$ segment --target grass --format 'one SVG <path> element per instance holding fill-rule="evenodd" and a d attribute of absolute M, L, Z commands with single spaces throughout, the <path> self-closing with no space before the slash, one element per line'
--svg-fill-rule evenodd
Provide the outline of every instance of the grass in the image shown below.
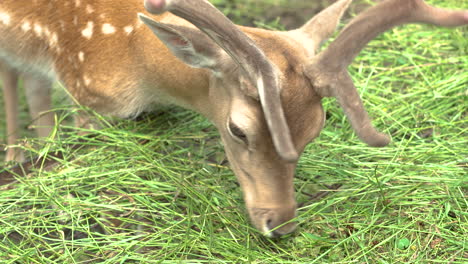
<path fill-rule="evenodd" d="M 299 229 L 282 239 L 272 240 L 264 237 L 249 224 L 238 185 L 226 162 L 217 132 L 203 117 L 182 109 L 164 108 L 137 121 L 123 121 L 112 125 L 105 119 L 99 117 L 104 129 L 93 132 L 91 139 L 79 136 L 76 129 L 65 125 L 60 127 L 54 140 L 25 139 L 24 148 L 32 155 L 52 153 L 59 150 L 66 154 L 53 169 L 39 165 L 26 177 L 18 178 L 18 183 L 0 187 L 0 263 L 244 263 L 467 263 L 467 239 L 467 145 L 468 32 L 466 28 L 450 29 L 413 25 L 395 29 L 379 37 L 362 52 L 350 69 L 375 125 L 392 136 L 393 141 L 388 147 L 376 149 L 368 147 L 356 138 L 348 122 L 334 100 L 323 100 L 327 113 L 327 124 L 319 138 L 309 145 L 299 161 L 295 183 L 298 201 L 302 206 L 298 213 Z M 468 8 L 467 4 L 456 0 L 442 1 L 430 1 L 443 7 Z M 79 148 L 71 150 L 70 146 L 84 139 Z M 43 147 L 37 149 L 30 147 L 38 144 Z"/>

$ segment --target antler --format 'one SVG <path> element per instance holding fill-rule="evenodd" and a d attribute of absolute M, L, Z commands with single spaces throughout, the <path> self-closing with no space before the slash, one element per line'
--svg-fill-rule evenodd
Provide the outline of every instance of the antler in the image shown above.
<path fill-rule="evenodd" d="M 358 93 L 347 71 L 347 67 L 364 47 L 370 41 L 381 33 L 401 24 L 412 23 L 424 23 L 450 27 L 468 24 L 468 12 L 447 10 L 430 6 L 422 0 L 387 0 L 365 11 L 355 18 L 349 24 L 329 47 L 314 58 L 311 64 L 306 66 L 306 73 L 315 89 L 323 96 L 335 96 L 360 139 L 372 146 L 386 146 L 390 141 L 389 137 L 379 132 L 372 126 L 368 115 L 364 108 Z"/>
<path fill-rule="evenodd" d="M 158 14 L 168 10 L 175 15 L 185 19 L 193 24 L 205 33 L 231 56 L 249 78 L 253 85 L 257 87 L 261 104 L 273 142 L 278 153 L 282 158 L 289 161 L 295 161 L 299 157 L 293 144 L 280 99 L 280 91 L 278 74 L 276 69 L 264 54 L 249 37 L 236 27 L 233 23 L 211 4 L 205 0 L 145 0 L 145 8 L 151 13 Z"/>
<path fill-rule="evenodd" d="M 301 35 L 306 37 L 301 39 L 302 42 L 306 41 L 304 45 L 315 54 L 321 46 L 335 31 L 338 25 L 343 14 L 351 3 L 353 0 L 339 0 L 328 7 L 313 17 L 313 18 L 300 28 L 292 31 L 294 33 L 296 32 Z"/>

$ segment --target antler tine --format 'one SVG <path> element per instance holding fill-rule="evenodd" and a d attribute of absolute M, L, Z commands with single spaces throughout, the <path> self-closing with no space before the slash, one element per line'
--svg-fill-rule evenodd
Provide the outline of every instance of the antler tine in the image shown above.
<path fill-rule="evenodd" d="M 290 161 L 294 161 L 298 159 L 298 155 L 293 143 L 283 110 L 280 98 L 280 90 L 278 76 L 276 69 L 254 42 L 231 22 L 227 17 L 206 0 L 145 0 L 145 8 L 151 13 L 157 14 L 168 11 L 190 22 L 205 33 L 230 55 L 234 59 L 258 90 L 261 104 L 273 142 L 278 153 L 283 159 Z"/>
<path fill-rule="evenodd" d="M 349 24 L 327 49 L 318 54 L 310 64 L 306 66 L 306 72 L 316 90 L 323 96 L 333 96 L 337 98 L 339 103 L 344 110 L 355 131 L 362 140 L 372 146 L 386 146 L 390 141 L 388 137 L 378 132 L 371 125 L 370 120 L 363 106 L 360 98 L 347 72 L 347 67 L 364 47 L 379 34 L 401 24 L 412 23 L 424 23 L 450 27 L 468 24 L 468 12 L 447 10 L 430 6 L 422 0 L 387 0 L 365 11 L 352 20 Z"/>
<path fill-rule="evenodd" d="M 316 53 L 321 46 L 335 31 L 338 25 L 343 14 L 347 9 L 350 4 L 351 4 L 352 0 L 339 0 L 320 12 L 304 25 L 300 28 L 293 31 L 306 36 L 305 40 L 309 41 L 303 44 L 308 46 L 308 48 Z"/>

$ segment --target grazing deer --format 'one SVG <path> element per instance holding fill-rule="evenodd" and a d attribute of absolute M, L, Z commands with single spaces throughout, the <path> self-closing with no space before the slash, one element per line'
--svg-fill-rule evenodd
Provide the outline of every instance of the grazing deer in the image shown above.
<path fill-rule="evenodd" d="M 296 224 L 291 221 L 296 215 L 293 181 L 294 172 L 299 155 L 307 144 L 319 135 L 325 120 L 321 102 L 322 97 L 336 97 L 359 138 L 371 146 L 380 147 L 389 144 L 389 137 L 380 133 L 373 127 L 346 68 L 368 42 L 381 33 L 395 26 L 408 23 L 425 23 L 448 27 L 468 24 L 468 12 L 446 10 L 429 6 L 422 0 L 386 0 L 365 11 L 351 21 L 327 49 L 317 53 L 320 46 L 334 31 L 351 0 L 340 0 L 317 15 L 299 29 L 283 32 L 236 26 L 206 0 L 145 0 L 144 6 L 151 15 L 144 15 L 141 0 L 90 1 L 86 0 L 35 0 L 27 4 L 17 0 L 2 0 L 0 7 L 0 59 L 12 68 L 42 76 L 55 76 L 80 103 L 103 113 L 129 118 L 149 108 L 155 103 L 172 103 L 197 111 L 211 120 L 219 130 L 229 160 L 243 190 L 247 209 L 254 225 L 268 236 L 279 236 L 293 231 Z"/>

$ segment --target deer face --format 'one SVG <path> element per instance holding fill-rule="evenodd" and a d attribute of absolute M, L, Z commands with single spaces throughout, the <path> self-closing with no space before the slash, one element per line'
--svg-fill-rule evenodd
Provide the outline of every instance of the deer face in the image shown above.
<path fill-rule="evenodd" d="M 253 224 L 260 230 L 266 234 L 273 235 L 281 235 L 291 232 L 295 227 L 295 223 L 289 221 L 296 216 L 296 206 L 293 182 L 296 161 L 289 161 L 282 158 L 276 150 L 267 125 L 259 99 L 254 95 L 255 87 L 249 83 L 241 71 L 231 72 L 228 79 L 223 73 L 212 82 L 210 89 L 213 98 L 212 102 L 217 103 L 216 109 L 223 109 L 221 115 L 216 116 L 214 122 L 220 132 L 231 167 L 234 171 L 243 190 L 246 206 Z M 278 71 L 282 102 L 286 118 L 293 140 L 296 152 L 300 153 L 307 144 L 317 137 L 324 123 L 324 116 L 319 97 L 312 88 L 302 69 L 300 58 L 304 57 L 299 50 L 293 53 L 288 53 L 282 49 L 278 50 L 269 48 L 283 46 L 289 49 L 294 43 L 293 39 L 282 38 L 274 43 L 267 43 L 264 50 Z M 260 31 L 257 36 L 251 35 L 254 40 L 258 37 L 274 34 L 274 32 Z M 235 75 L 235 80 L 231 79 Z"/>
<path fill-rule="evenodd" d="M 324 123 L 324 115 L 321 103 L 321 97 L 316 93 L 304 71 L 309 59 L 314 53 L 315 49 L 306 49 L 299 45 L 300 33 L 294 32 L 287 33 L 247 28 L 242 28 L 251 43 L 261 54 L 263 64 L 243 67 L 242 56 L 249 56 L 224 47 L 199 30 L 192 28 L 160 23 L 144 16 L 140 16 L 142 20 L 177 57 L 190 66 L 211 70 L 209 93 L 212 110 L 207 113 L 220 132 L 227 156 L 243 190 L 246 206 L 253 224 L 267 235 L 276 236 L 291 232 L 295 227 L 295 223 L 290 221 L 296 216 L 296 204 L 294 194 L 293 179 L 298 156 L 307 144 L 317 137 Z M 279 111 L 282 120 L 278 120 L 271 112 Z M 270 97 L 276 93 L 276 98 L 271 102 L 262 97 Z M 268 95 L 262 95 L 262 90 L 268 90 Z M 343 13 L 340 8 L 336 21 Z M 336 22 L 331 27 L 336 27 Z"/>
<path fill-rule="evenodd" d="M 139 17 L 177 57 L 190 66 L 210 70 L 209 102 L 211 109 L 206 114 L 219 129 L 231 165 L 243 189 L 248 212 L 255 226 L 269 236 L 282 235 L 293 231 L 296 224 L 290 221 L 295 217 L 296 203 L 294 198 L 293 177 L 298 157 L 307 143 L 317 137 L 324 123 L 324 117 L 320 99 L 326 96 L 335 96 L 359 137 L 371 146 L 386 146 L 390 138 L 374 129 L 346 69 L 350 62 L 367 43 L 380 33 L 398 24 L 412 22 L 423 22 L 450 26 L 468 24 L 468 15 L 463 12 L 449 11 L 430 7 L 421 0 L 391 0 L 385 1 L 354 19 L 327 49 L 315 55 L 318 48 L 334 31 L 341 17 L 351 0 L 340 0 L 320 13 L 299 29 L 288 32 L 277 32 L 237 27 L 206 1 L 177 0 L 145 0 L 146 10 L 152 13 L 159 13 L 167 10 L 191 22 L 199 29 L 160 23 L 143 15 Z M 398 10 L 394 14 L 387 10 Z"/>
<path fill-rule="evenodd" d="M 255 226 L 266 234 L 270 234 L 270 230 L 280 225 L 271 235 L 282 235 L 294 230 L 295 223 L 282 224 L 291 220 L 296 215 L 296 203 L 294 197 L 293 180 L 297 159 L 283 156 L 277 151 L 266 119 L 257 87 L 251 80 L 251 76 L 239 67 L 236 60 L 203 33 L 192 28 L 163 24 L 142 16 L 143 20 L 177 57 L 190 66 L 210 70 L 209 93 L 209 100 L 212 110 L 207 113 L 220 132 L 227 156 L 242 188 L 250 217 Z M 303 148 L 318 135 L 324 121 L 324 117 L 319 95 L 314 91 L 304 71 L 308 50 L 294 48 L 296 41 L 289 36 L 273 31 L 245 29 L 259 48 L 265 53 L 265 57 L 270 61 L 273 71 L 266 83 L 273 81 L 278 89 L 280 102 L 279 108 L 283 109 L 288 129 L 293 137 L 294 153 L 302 152 Z M 270 39 L 266 43 L 263 39 Z"/>

